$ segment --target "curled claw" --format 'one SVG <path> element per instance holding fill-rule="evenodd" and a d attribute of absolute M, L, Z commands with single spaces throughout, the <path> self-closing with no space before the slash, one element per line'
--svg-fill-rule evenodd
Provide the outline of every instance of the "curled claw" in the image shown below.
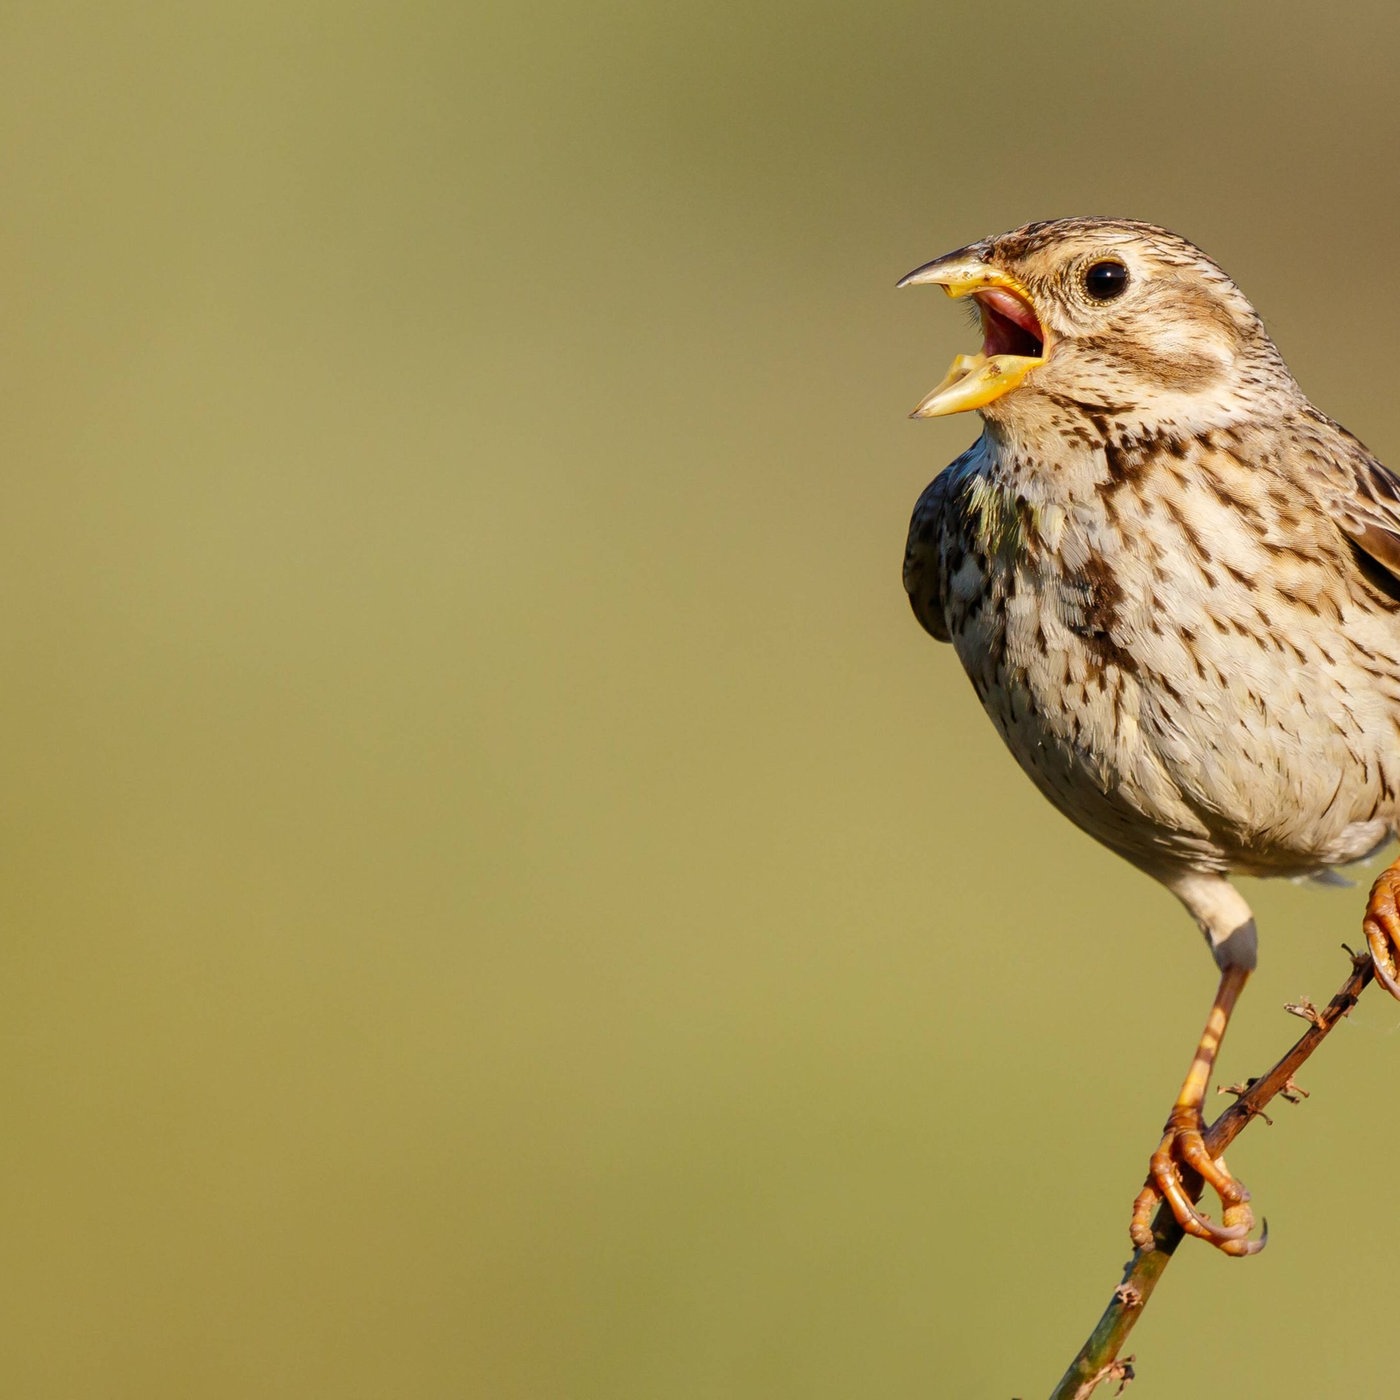
<path fill-rule="evenodd" d="M 1377 979 L 1393 997 L 1400 999 L 1400 909 L 1397 905 L 1397 895 L 1400 891 L 1400 872 L 1393 866 L 1383 871 L 1372 887 L 1363 924 Z"/>
<path fill-rule="evenodd" d="M 1150 1163 L 1152 1179 L 1167 1200 L 1179 1224 L 1189 1233 L 1217 1245 L 1245 1239 L 1253 1225 L 1247 1189 L 1210 1157 L 1199 1130 L 1172 1127 Z M 1215 1190 L 1221 1201 L 1223 1221 L 1219 1225 L 1195 1208 L 1181 1182 L 1178 1163 L 1191 1167 Z"/>
<path fill-rule="evenodd" d="M 1230 1256 L 1243 1257 L 1260 1252 L 1267 1241 L 1267 1227 L 1262 1238 L 1255 1240 L 1247 1238 L 1255 1223 L 1246 1187 L 1231 1175 L 1223 1160 L 1211 1159 L 1198 1125 L 1190 1121 L 1187 1113 L 1174 1111 L 1160 1146 L 1151 1159 L 1148 1181 L 1135 1201 L 1130 1232 L 1135 1245 L 1142 1250 L 1153 1246 L 1150 1216 L 1158 1203 L 1164 1199 L 1182 1230 L 1217 1247 Z M 1219 1196 L 1223 1208 L 1221 1222 L 1217 1223 L 1197 1209 L 1181 1180 L 1180 1167 L 1193 1169 Z"/>
<path fill-rule="evenodd" d="M 1266 1217 L 1262 1223 L 1262 1230 L 1259 1239 L 1228 1240 L 1218 1245 L 1222 1252 L 1233 1257 L 1246 1257 L 1259 1253 L 1266 1247 L 1269 1237 L 1268 1223 Z M 1226 1219 L 1230 1219 L 1230 1209 L 1224 1213 Z"/>

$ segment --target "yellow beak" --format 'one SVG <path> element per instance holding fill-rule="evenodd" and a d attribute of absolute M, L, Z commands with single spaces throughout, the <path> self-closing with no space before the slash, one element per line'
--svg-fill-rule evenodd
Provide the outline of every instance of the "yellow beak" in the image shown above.
<path fill-rule="evenodd" d="M 956 356 L 945 379 L 919 403 L 910 416 L 918 418 L 942 416 L 983 407 L 1017 387 L 1029 371 L 1045 362 L 1044 329 L 1039 332 L 1043 352 L 1036 356 L 986 352 Z M 994 302 L 1010 293 L 1034 320 L 1034 306 L 1026 289 L 1010 275 L 960 250 L 919 267 L 899 281 L 898 286 L 930 284 L 942 286 L 949 297 L 958 298 L 989 292 L 985 300 L 979 298 L 984 330 L 990 339 L 990 318 L 997 315 Z"/>

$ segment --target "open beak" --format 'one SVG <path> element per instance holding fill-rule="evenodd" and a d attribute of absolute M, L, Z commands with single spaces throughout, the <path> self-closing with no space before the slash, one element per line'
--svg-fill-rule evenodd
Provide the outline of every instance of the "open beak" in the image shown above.
<path fill-rule="evenodd" d="M 981 317 L 983 344 L 981 354 L 956 356 L 946 378 L 918 404 L 910 416 L 918 418 L 941 416 L 983 407 L 1014 389 L 1031 370 L 1045 362 L 1047 351 L 1046 336 L 1027 291 L 1013 277 L 971 255 L 965 248 L 917 268 L 899 281 L 898 286 L 939 284 L 951 298 L 975 297 Z"/>

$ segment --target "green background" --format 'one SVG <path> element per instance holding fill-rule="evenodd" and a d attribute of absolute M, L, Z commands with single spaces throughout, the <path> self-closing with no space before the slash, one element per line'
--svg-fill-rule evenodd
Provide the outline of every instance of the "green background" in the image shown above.
<path fill-rule="evenodd" d="M 0 1391 L 14 1397 L 479 1397 L 483 1400 L 673 1400 L 1045 1395 L 1097 1315 L 1127 1254 L 1127 1211 L 1211 997 L 1213 965 L 1175 902 L 1070 827 L 1030 789 L 984 719 L 951 654 L 918 631 L 898 581 L 907 514 L 921 487 L 975 435 L 974 420 L 906 421 L 971 333 L 941 297 L 892 284 L 934 254 L 1038 216 L 1115 212 L 1167 223 L 1206 246 L 1254 298 L 1310 395 L 1394 462 L 1400 457 L 1395 371 L 1399 18 L 1393 6 L 1024 4 L 253 4 L 8 7 L 0 34 L 0 289 L 4 459 L 0 787 Z M 1391 1393 L 1400 1227 L 1394 1207 L 1400 1008 L 1373 992 L 1302 1078 L 1314 1095 L 1230 1153 L 1274 1231 L 1268 1252 L 1245 1263 L 1185 1247 L 1135 1336 L 1140 1397 Z M 1223 1054 L 1224 1079 L 1255 1073 L 1301 1028 L 1279 1005 L 1339 985 L 1364 894 L 1251 884 L 1264 956 Z"/>

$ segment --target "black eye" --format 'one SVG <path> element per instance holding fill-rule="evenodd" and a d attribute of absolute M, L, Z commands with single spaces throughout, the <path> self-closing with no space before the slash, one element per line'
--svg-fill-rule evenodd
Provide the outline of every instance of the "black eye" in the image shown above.
<path fill-rule="evenodd" d="M 1084 273 L 1084 288 L 1090 297 L 1098 301 L 1109 301 L 1121 295 L 1128 285 L 1129 273 L 1125 265 L 1115 260 L 1103 260 L 1090 265 Z"/>

